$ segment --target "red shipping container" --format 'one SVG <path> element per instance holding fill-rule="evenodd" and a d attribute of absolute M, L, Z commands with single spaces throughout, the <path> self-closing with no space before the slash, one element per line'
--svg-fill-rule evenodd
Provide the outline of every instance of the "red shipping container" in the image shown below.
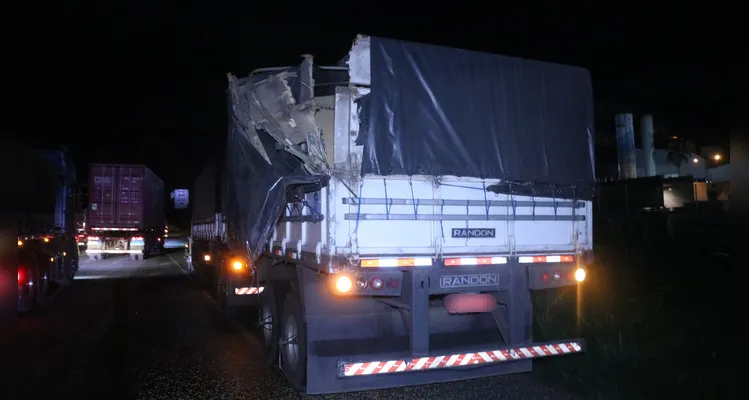
<path fill-rule="evenodd" d="M 91 164 L 89 175 L 89 206 L 87 212 L 87 223 L 89 228 L 135 228 L 139 230 L 158 229 L 163 229 L 165 225 L 164 188 L 163 181 L 159 178 L 147 167 L 143 165 L 111 164 Z"/>

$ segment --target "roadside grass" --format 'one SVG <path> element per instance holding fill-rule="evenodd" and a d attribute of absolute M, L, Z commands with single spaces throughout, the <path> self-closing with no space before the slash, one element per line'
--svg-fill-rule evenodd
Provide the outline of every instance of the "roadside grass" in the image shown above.
<path fill-rule="evenodd" d="M 592 399 L 728 398 L 730 385 L 725 385 L 728 374 L 728 338 L 724 328 L 728 295 L 725 285 L 719 284 L 725 276 L 717 271 L 726 266 L 715 266 L 713 258 L 694 253 L 688 248 L 681 248 L 682 258 L 677 254 L 678 246 L 666 252 L 663 247 L 654 252 L 643 249 L 634 252 L 597 245 L 597 261 L 588 267 L 588 276 L 582 286 L 537 293 L 534 297 L 534 332 L 537 340 L 551 340 L 567 337 L 585 337 L 587 346 L 585 354 L 539 360 L 533 366 L 549 379 L 558 379 Z"/>

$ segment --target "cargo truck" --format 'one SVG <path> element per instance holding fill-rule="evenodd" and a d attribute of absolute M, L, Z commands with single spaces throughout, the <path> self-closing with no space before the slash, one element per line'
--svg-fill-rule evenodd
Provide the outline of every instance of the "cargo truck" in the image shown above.
<path fill-rule="evenodd" d="M 134 259 L 144 259 L 163 250 L 163 241 L 165 225 L 165 211 L 164 186 L 162 180 L 144 165 L 117 164 L 92 164 L 90 168 L 89 191 L 89 201 L 86 220 L 86 252 L 90 259 L 95 260 L 115 254 L 125 254 Z"/>
<path fill-rule="evenodd" d="M 267 361 L 278 366 L 295 389 L 316 394 L 405 386 L 530 371 L 534 358 L 583 353 L 583 339 L 566 337 L 554 342 L 534 343 L 531 292 L 582 284 L 592 249 L 592 199 L 594 184 L 592 88 L 588 71 L 573 67 L 360 35 L 353 44 L 346 62 L 334 67 L 316 66 L 308 55 L 299 66 L 261 69 L 240 80 L 228 74 L 229 133 L 226 146 L 195 183 L 192 228 L 186 251 L 188 265 L 201 281 L 216 289 L 218 303 L 227 312 L 240 305 L 257 307 Z"/>
<path fill-rule="evenodd" d="M 73 162 L 65 149 L 35 149 L 23 148 L 22 164 L 18 170 L 23 177 L 20 190 L 14 193 L 21 198 L 18 216 L 18 312 L 27 312 L 44 303 L 54 291 L 71 283 L 78 268 L 78 253 L 76 243 L 76 221 L 78 210 L 76 183 L 76 173 Z"/>

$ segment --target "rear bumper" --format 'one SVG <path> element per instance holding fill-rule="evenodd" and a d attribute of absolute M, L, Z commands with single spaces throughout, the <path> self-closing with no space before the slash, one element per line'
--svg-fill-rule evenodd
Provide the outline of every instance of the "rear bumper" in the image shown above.
<path fill-rule="evenodd" d="M 566 339 L 553 342 L 533 343 L 533 312 L 531 291 L 578 283 L 568 275 L 578 265 L 571 263 L 548 263 L 544 265 L 528 265 L 511 261 L 506 264 L 470 267 L 389 269 L 383 268 L 359 269 L 351 278 L 366 277 L 370 282 L 369 289 L 353 289 L 350 295 L 336 293 L 331 284 L 336 275 L 326 277 L 306 268 L 298 268 L 307 327 L 307 394 L 321 394 L 378 389 L 463 380 L 531 371 L 533 359 L 583 353 L 586 345 L 582 339 Z M 446 295 L 479 293 L 495 297 L 497 307 L 489 312 L 450 313 L 443 300 Z M 372 281 L 375 277 L 387 283 L 372 294 Z"/>
<path fill-rule="evenodd" d="M 383 389 L 458 381 L 519 373 L 526 373 L 532 371 L 532 360 L 537 358 L 579 354 L 585 351 L 585 343 L 580 339 L 546 343 L 537 343 L 521 346 L 498 347 L 494 349 L 480 350 L 465 348 L 451 354 L 434 355 L 418 358 L 404 357 L 404 354 L 384 354 L 376 360 L 362 360 L 352 361 L 314 355 L 310 360 L 306 392 L 313 395 Z"/>
<path fill-rule="evenodd" d="M 144 252 L 142 249 L 140 250 L 87 250 L 87 254 L 143 254 Z"/>
<path fill-rule="evenodd" d="M 584 341 L 580 339 L 555 342 L 539 343 L 522 346 L 507 346 L 489 350 L 414 358 L 352 362 L 339 361 L 338 377 L 352 377 L 368 375 L 379 375 L 405 373 L 416 371 L 424 371 L 461 368 L 538 358 L 576 354 L 584 351 Z"/>

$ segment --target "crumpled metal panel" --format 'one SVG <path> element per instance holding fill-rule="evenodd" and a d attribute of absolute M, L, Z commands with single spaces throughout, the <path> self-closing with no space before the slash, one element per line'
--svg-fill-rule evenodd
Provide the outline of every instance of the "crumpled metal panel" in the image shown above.
<path fill-rule="evenodd" d="M 315 191 L 326 185 L 329 179 L 326 153 L 315 119 L 315 104 L 311 68 L 311 58 L 307 57 L 300 67 L 267 71 L 240 80 L 228 73 L 229 99 L 229 128 L 224 171 L 222 178 L 222 208 L 226 216 L 228 246 L 236 251 L 246 251 L 251 260 L 258 259 L 292 192 L 297 194 Z"/>
<path fill-rule="evenodd" d="M 240 85 L 235 77 L 229 75 L 229 84 L 234 106 L 233 113 L 253 144 L 270 164 L 270 161 L 256 138 L 257 134 L 254 130 L 262 130 L 275 139 L 283 149 L 302 159 L 307 169 L 313 173 L 324 173 L 328 170 L 326 154 L 315 119 L 315 103 L 308 90 L 300 92 L 310 98 L 303 102 L 298 102 L 292 93 L 288 80 L 295 77 L 287 70 L 256 81 L 251 79 L 245 81 Z M 312 87 L 313 82 L 305 82 L 303 78 L 301 84 L 305 87 Z M 304 62 L 301 68 L 311 68 L 311 63 Z M 306 75 L 311 80 L 311 73 Z"/>

